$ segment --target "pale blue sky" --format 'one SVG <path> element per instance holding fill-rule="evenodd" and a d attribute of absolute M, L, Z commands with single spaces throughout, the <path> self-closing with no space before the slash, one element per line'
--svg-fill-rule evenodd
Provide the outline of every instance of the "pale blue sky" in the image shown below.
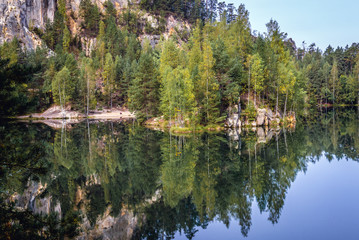
<path fill-rule="evenodd" d="M 226 3 L 233 3 L 237 8 L 240 3 L 245 4 L 246 8 L 250 13 L 250 19 L 252 30 L 257 30 L 262 33 L 267 31 L 265 25 L 272 18 L 278 22 L 282 32 L 286 32 L 296 43 L 297 47 L 302 46 L 302 41 L 306 41 L 307 47 L 313 42 L 324 51 L 329 44 L 335 48 L 339 46 L 351 45 L 354 42 L 359 42 L 359 0 L 342 0 L 338 1 L 330 0 L 325 1 L 323 0 L 291 0 L 226 0 Z"/>

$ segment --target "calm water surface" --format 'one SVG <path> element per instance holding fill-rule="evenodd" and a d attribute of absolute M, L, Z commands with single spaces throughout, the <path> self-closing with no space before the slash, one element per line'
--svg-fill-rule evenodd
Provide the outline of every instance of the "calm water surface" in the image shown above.
<path fill-rule="evenodd" d="M 90 238 L 125 239 L 347 239 L 359 239 L 359 116 L 356 109 L 340 109 L 312 115 L 312 120 L 298 123 L 295 129 L 261 129 L 238 132 L 201 134 L 186 136 L 177 136 L 136 126 L 130 123 L 112 122 L 84 122 L 72 125 L 60 124 L 54 128 L 42 123 L 1 122 L 0 126 L 1 166 L 0 173 L 1 217 L 2 230 L 12 232 L 3 225 L 11 219 L 16 221 L 20 217 L 12 212 L 28 210 L 31 214 L 54 217 L 54 221 L 44 223 L 61 225 L 61 231 L 50 233 L 59 238 L 66 236 L 82 239 Z M 27 214 L 28 226 L 17 228 L 25 234 L 27 230 L 38 227 Z"/>

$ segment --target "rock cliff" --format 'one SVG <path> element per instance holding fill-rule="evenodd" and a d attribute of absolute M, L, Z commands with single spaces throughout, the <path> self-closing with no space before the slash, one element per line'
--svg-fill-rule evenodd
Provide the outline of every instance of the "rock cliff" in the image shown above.
<path fill-rule="evenodd" d="M 41 45 L 41 40 L 34 32 L 30 31 L 35 28 L 44 29 L 45 25 L 47 21 L 53 21 L 56 8 L 56 0 L 0 0 L 0 44 L 12 40 L 15 36 L 22 43 L 25 48 L 29 49 L 33 49 Z"/>
<path fill-rule="evenodd" d="M 38 34 L 38 30 L 44 31 L 47 21 L 54 22 L 55 14 L 57 10 L 57 0 L 0 0 L 0 44 L 10 41 L 16 37 L 24 48 L 29 49 L 35 49 L 43 44 Z M 80 6 L 81 0 L 65 0 L 66 4 L 66 14 L 68 18 L 69 29 L 73 38 L 76 36 L 80 37 L 81 46 L 86 55 L 90 55 L 96 44 L 96 39 L 92 36 L 88 36 L 83 32 L 81 24 L 82 20 L 80 17 Z M 111 0 L 119 17 L 123 11 L 129 7 L 136 12 L 140 24 L 144 29 L 147 23 L 154 29 L 159 29 L 159 23 L 157 18 L 142 10 L 138 7 L 139 1 L 137 0 L 130 1 L 126 0 Z M 174 34 L 184 35 L 190 31 L 190 24 L 176 19 L 172 16 L 167 16 L 165 26 L 162 26 L 162 33 L 165 39 Z M 140 40 L 149 39 L 152 46 L 158 43 L 160 38 L 159 34 L 148 33 L 144 32 L 138 36 Z M 106 9 L 105 4 L 106 0 L 92 0 L 93 3 L 96 4 L 100 12 L 104 14 Z"/>

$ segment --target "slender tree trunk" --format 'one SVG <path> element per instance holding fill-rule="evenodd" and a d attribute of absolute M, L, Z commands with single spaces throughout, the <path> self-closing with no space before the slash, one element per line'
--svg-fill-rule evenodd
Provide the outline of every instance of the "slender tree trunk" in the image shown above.
<path fill-rule="evenodd" d="M 208 90 L 209 92 L 208 85 L 208 72 L 207 70 L 207 74 L 206 89 L 206 95 L 207 105 L 206 103 L 207 107 L 206 105 L 207 117 L 207 124 L 208 122 L 209 117 L 208 106 L 209 102 L 209 98 L 208 94 L 209 96 Z"/>
<path fill-rule="evenodd" d="M 335 103 L 335 77 L 333 77 L 333 106 Z"/>
<path fill-rule="evenodd" d="M 87 79 L 87 117 L 89 114 L 89 94 L 90 90 L 89 83 L 89 79 Z"/>
<path fill-rule="evenodd" d="M 59 94 L 60 102 L 61 112 L 63 112 L 63 106 L 62 101 L 61 90 L 60 89 L 62 88 L 59 87 Z"/>
<path fill-rule="evenodd" d="M 255 86 L 254 94 L 255 92 L 254 100 L 254 104 L 256 107 L 256 99 L 257 95 L 256 90 L 256 79 L 255 81 L 255 85 L 254 88 Z"/>
<path fill-rule="evenodd" d="M 240 127 L 239 126 L 239 123 L 238 125 L 240 117 L 242 109 L 241 111 L 240 97 L 239 99 L 238 102 L 238 116 L 236 124 L 236 128 Z"/>
<path fill-rule="evenodd" d="M 250 181 L 250 185 L 251 183 L 251 158 L 250 147 L 248 144 L 248 148 L 249 160 L 249 169 Z"/>
<path fill-rule="evenodd" d="M 112 111 L 112 91 L 111 89 L 110 96 L 110 108 Z"/>
<path fill-rule="evenodd" d="M 326 78 L 326 89 L 325 94 L 326 102 L 326 106 L 327 108 L 328 100 L 327 92 L 328 88 L 328 75 Z"/>
<path fill-rule="evenodd" d="M 286 95 L 284 109 L 283 119 L 285 119 L 286 115 L 287 100 L 288 95 L 288 90 L 286 91 Z"/>
<path fill-rule="evenodd" d="M 288 153 L 288 147 L 287 142 L 286 131 L 284 127 L 281 129 L 283 129 L 284 137 L 285 144 L 287 155 Z"/>
<path fill-rule="evenodd" d="M 248 85 L 248 105 L 249 107 L 250 98 L 249 100 L 250 96 L 250 82 L 251 72 L 251 68 L 249 64 L 249 70 Z"/>
<path fill-rule="evenodd" d="M 277 154 L 277 158 L 279 161 L 279 150 L 278 137 L 278 133 L 276 133 L 276 140 Z"/>
<path fill-rule="evenodd" d="M 91 161 L 92 163 L 92 158 L 91 143 L 91 137 L 89 124 L 89 120 L 87 119 L 88 134 L 89 148 L 90 163 Z"/>
<path fill-rule="evenodd" d="M 276 111 L 275 109 L 277 115 L 278 112 L 278 98 L 279 92 L 279 88 L 277 85 L 276 99 Z"/>
<path fill-rule="evenodd" d="M 66 84 L 64 80 L 63 82 L 63 105 L 65 109 L 66 107 Z"/>

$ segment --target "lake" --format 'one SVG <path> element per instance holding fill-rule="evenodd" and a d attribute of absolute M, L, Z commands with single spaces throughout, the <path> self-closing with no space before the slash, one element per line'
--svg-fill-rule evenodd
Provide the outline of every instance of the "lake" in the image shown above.
<path fill-rule="evenodd" d="M 1 238 L 8 236 L 19 238 L 42 237 L 92 239 L 276 239 L 359 239 L 359 114 L 356 108 L 327 109 L 311 114 L 309 119 L 298 121 L 295 128 L 255 129 L 217 133 L 199 133 L 187 135 L 175 135 L 138 126 L 133 122 L 117 122 L 88 120 L 74 124 L 56 124 L 56 128 L 43 123 L 1 121 L 0 126 L 1 165 L 0 172 L 1 214 Z"/>

